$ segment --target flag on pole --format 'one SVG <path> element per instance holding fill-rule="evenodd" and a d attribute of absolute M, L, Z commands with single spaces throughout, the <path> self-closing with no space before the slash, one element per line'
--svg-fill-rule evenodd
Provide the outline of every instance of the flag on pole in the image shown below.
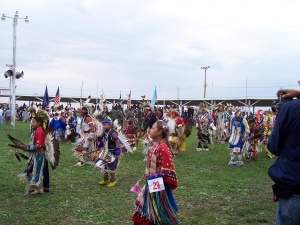
<path fill-rule="evenodd" d="M 103 89 L 102 88 L 102 93 L 100 97 L 100 105 L 103 109 L 104 108 L 105 102 L 106 101 L 105 96 Z"/>
<path fill-rule="evenodd" d="M 47 108 L 49 105 L 50 101 L 48 93 L 47 86 L 46 87 L 43 99 L 42 106 L 43 109 Z"/>
<path fill-rule="evenodd" d="M 60 96 L 59 87 L 58 87 L 55 98 L 54 99 L 54 106 L 61 104 L 60 103 Z"/>
<path fill-rule="evenodd" d="M 131 105 L 131 90 L 128 96 L 127 104 L 127 108 L 130 109 Z"/>
<path fill-rule="evenodd" d="M 151 105 L 153 108 L 157 100 L 157 96 L 156 85 L 155 88 L 151 102 Z"/>

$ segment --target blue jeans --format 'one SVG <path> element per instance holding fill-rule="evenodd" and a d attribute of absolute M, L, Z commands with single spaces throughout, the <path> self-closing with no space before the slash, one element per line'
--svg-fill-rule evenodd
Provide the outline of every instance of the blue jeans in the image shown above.
<path fill-rule="evenodd" d="M 3 119 L 1 115 L 0 116 L 0 126 L 2 126 Z"/>
<path fill-rule="evenodd" d="M 300 225 L 300 194 L 294 194 L 293 196 L 288 199 L 279 198 L 277 211 L 276 218 L 276 225 Z"/>

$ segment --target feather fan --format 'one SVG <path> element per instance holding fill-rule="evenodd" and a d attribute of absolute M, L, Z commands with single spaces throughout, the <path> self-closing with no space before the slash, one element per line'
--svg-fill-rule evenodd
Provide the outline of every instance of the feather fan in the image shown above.
<path fill-rule="evenodd" d="M 15 151 L 13 151 L 14 154 L 18 160 L 19 161 L 21 161 L 21 158 L 28 160 L 30 158 L 22 153 Z"/>
<path fill-rule="evenodd" d="M 10 147 L 18 148 L 23 150 L 26 151 L 27 151 L 27 147 L 24 143 L 8 134 L 7 134 L 9 139 L 15 144 L 13 145 L 9 144 Z"/>

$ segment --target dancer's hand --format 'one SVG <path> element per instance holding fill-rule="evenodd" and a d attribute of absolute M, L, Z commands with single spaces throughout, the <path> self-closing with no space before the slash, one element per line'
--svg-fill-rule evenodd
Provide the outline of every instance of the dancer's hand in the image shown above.
<path fill-rule="evenodd" d="M 280 96 L 278 95 L 283 94 L 282 97 L 285 98 L 292 98 L 297 97 L 295 98 L 300 98 L 300 92 L 299 90 L 289 89 L 281 89 L 277 91 L 277 96 Z"/>

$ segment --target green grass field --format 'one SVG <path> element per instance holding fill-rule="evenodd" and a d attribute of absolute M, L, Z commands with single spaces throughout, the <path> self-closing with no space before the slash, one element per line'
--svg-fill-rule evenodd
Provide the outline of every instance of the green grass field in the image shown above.
<path fill-rule="evenodd" d="M 10 142 L 6 134 L 8 133 L 27 144 L 30 136 L 28 123 L 17 122 L 15 131 L 10 130 L 10 126 L 4 124 L 0 129 L 1 152 L 0 163 L 1 174 L 0 185 L 0 224 L 20 225 L 51 224 L 109 224 L 116 225 L 131 224 L 131 215 L 134 208 L 135 196 L 128 191 L 143 176 L 145 164 L 142 154 L 141 143 L 135 155 L 124 155 L 117 173 L 118 184 L 114 187 L 110 188 L 97 184 L 102 178 L 100 171 L 91 166 L 73 167 L 77 161 L 73 155 L 70 144 L 61 143 L 61 153 L 60 166 L 54 171 L 50 169 L 50 193 L 28 197 L 23 197 L 25 185 L 18 179 L 17 174 L 23 172 L 26 164 L 25 159 L 19 163 L 7 145 Z M 187 139 L 187 150 L 181 153 L 174 160 L 180 186 L 173 192 L 179 207 L 179 218 L 183 225 L 201 224 L 206 225 L 237 224 L 241 225 L 256 224 L 260 225 L 275 224 L 275 213 L 277 205 L 272 202 L 271 181 L 267 174 L 268 169 L 275 159 L 268 159 L 265 152 L 261 153 L 257 162 L 244 162 L 242 167 L 232 167 L 226 166 L 230 158 L 227 145 L 212 145 L 209 152 L 196 152 L 197 146 L 194 127 L 193 134 Z"/>

